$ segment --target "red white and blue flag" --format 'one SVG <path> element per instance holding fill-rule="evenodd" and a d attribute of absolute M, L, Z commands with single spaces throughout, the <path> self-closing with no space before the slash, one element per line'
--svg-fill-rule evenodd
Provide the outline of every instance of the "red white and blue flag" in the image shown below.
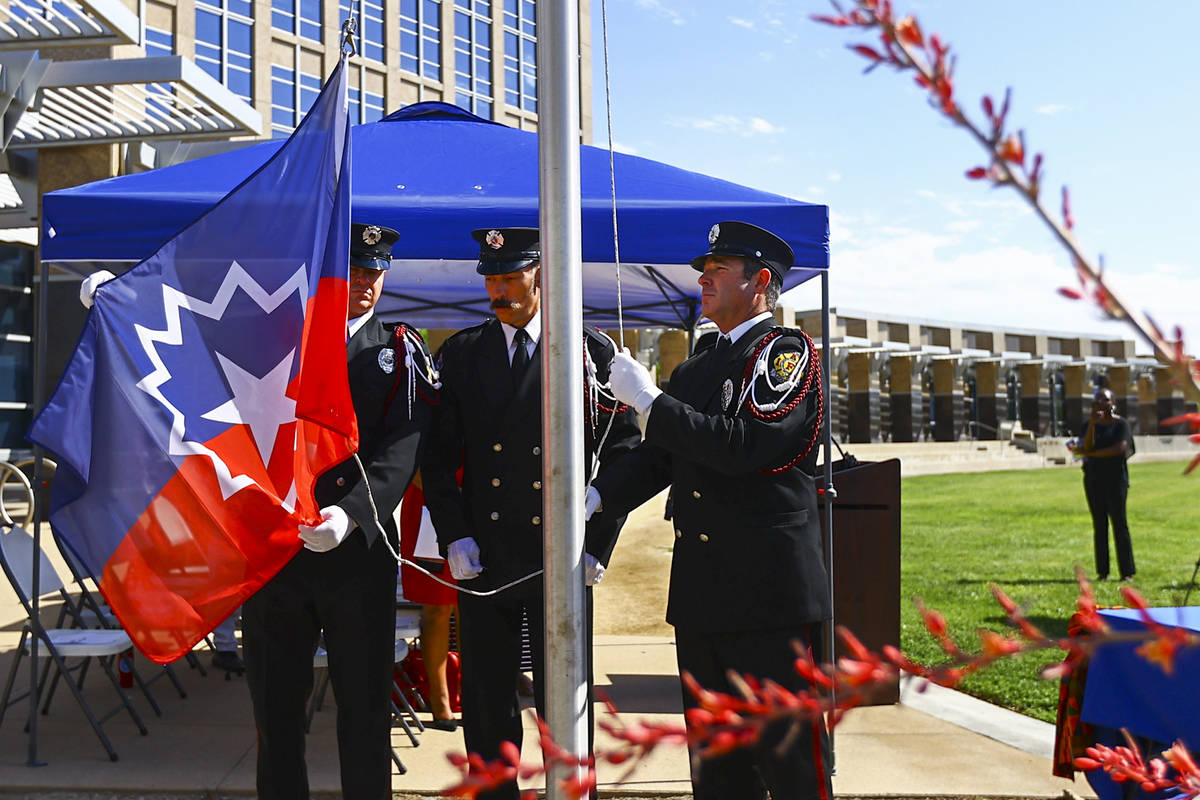
<path fill-rule="evenodd" d="M 347 383 L 346 338 L 350 204 L 350 144 L 344 60 L 298 128 L 272 159 L 146 261 L 99 288 L 79 344 L 53 396 L 35 420 L 29 436 L 58 459 L 49 519 L 63 541 L 87 565 L 123 626 L 144 655 L 162 664 L 179 658 L 275 574 L 300 549 L 296 526 L 320 521 L 312 485 L 319 474 L 357 450 L 357 427 Z"/>

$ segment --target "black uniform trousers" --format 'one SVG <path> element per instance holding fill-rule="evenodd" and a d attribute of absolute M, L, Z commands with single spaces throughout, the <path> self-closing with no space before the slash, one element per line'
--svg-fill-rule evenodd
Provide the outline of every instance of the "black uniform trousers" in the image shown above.
<path fill-rule="evenodd" d="M 467 753 L 478 753 L 486 762 L 499 758 L 502 741 L 512 742 L 520 748 L 523 734 L 516 680 L 520 668 L 522 611 L 527 615 L 532 653 L 535 703 L 539 716 L 545 718 L 545 683 L 543 677 L 545 652 L 544 631 L 544 599 L 541 591 L 532 591 L 519 585 L 497 595 L 478 597 L 464 592 L 459 594 L 458 615 L 461 634 L 459 644 L 460 652 L 462 725 Z M 585 589 L 587 660 L 588 753 L 592 751 L 593 735 L 591 628 L 593 612 L 591 587 Z M 518 800 L 518 785 L 514 782 L 480 796 L 480 800 Z"/>
<path fill-rule="evenodd" d="M 1097 576 L 1107 577 L 1110 570 L 1108 535 L 1109 520 L 1111 519 L 1120 577 L 1133 576 L 1136 572 L 1130 533 L 1126 517 L 1126 506 L 1128 482 L 1123 470 L 1095 468 L 1089 468 L 1084 471 L 1085 493 L 1093 524 L 1093 539 Z"/>
<path fill-rule="evenodd" d="M 302 800 L 309 796 L 305 751 L 307 702 L 313 690 L 313 659 L 322 631 L 328 656 L 329 673 L 337 709 L 337 736 L 343 797 L 347 800 L 391 800 L 390 732 L 395 640 L 396 565 L 380 536 L 369 548 L 361 530 L 354 531 L 338 548 L 322 554 L 303 549 L 243 607 L 244 653 L 258 736 L 258 797 L 262 800 Z"/>
<path fill-rule="evenodd" d="M 723 755 L 702 759 L 691 753 L 694 800 L 766 800 L 768 790 L 772 800 L 832 800 L 833 796 L 829 775 L 830 745 L 823 719 L 795 723 L 784 719 L 767 726 L 755 744 Z M 739 694 L 727 677 L 728 670 L 774 681 L 793 692 L 807 687 L 807 683 L 794 669 L 796 653 L 791 642 L 796 641 L 807 647 L 811 640 L 810 631 L 820 631 L 818 624 L 793 628 L 737 631 L 719 633 L 703 632 L 675 626 L 678 670 L 689 672 L 704 688 L 735 695 Z M 684 687 L 683 700 L 685 709 L 697 707 L 696 698 Z M 787 739 L 788 744 L 780 753 L 779 746 Z"/>

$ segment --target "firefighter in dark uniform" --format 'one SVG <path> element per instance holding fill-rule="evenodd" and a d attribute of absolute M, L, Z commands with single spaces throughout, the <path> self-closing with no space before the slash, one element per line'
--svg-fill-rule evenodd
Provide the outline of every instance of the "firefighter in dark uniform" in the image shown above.
<path fill-rule="evenodd" d="M 586 509 L 625 514 L 670 485 L 675 540 L 666 620 L 675 627 L 679 670 L 691 673 L 705 688 L 738 694 L 727 678 L 727 670 L 773 680 L 794 691 L 806 685 L 794 669 L 793 641 L 813 642 L 818 624 L 830 617 L 829 581 L 823 559 L 813 474 L 822 409 L 819 363 L 813 343 L 804 332 L 774 326 L 772 311 L 793 256 L 790 246 L 766 230 L 741 222 L 721 222 L 709 231 L 709 250 L 691 263 L 701 273 L 702 313 L 722 331 L 716 341 L 678 366 L 663 394 L 645 369 L 626 353 L 614 358 L 611 382 L 613 394 L 645 416 L 645 442 L 631 454 L 604 465 L 586 500 Z M 696 800 L 738 800 L 767 797 L 784 800 L 831 797 L 827 738 L 820 720 L 794 729 L 787 721 L 769 726 L 753 747 L 694 762 L 692 781 Z M 684 689 L 685 707 L 695 707 L 695 699 Z"/>
<path fill-rule="evenodd" d="M 314 489 L 324 522 L 314 528 L 300 527 L 303 549 L 269 582 L 243 605 L 243 648 L 257 731 L 257 791 L 263 800 L 297 800 L 310 796 L 305 762 L 306 706 L 313 687 L 313 657 L 322 634 L 337 708 L 337 733 L 343 796 L 348 800 L 391 800 L 390 697 L 394 664 L 396 563 L 388 546 L 398 547 L 393 514 L 417 468 L 436 397 L 436 378 L 429 355 L 416 331 L 404 325 L 385 325 L 374 314 L 398 232 L 384 227 L 354 223 L 351 230 L 348 344 L 349 382 L 360 438 L 359 458 L 367 475 L 369 490 L 353 457 L 320 476 Z M 387 537 L 381 536 L 376 514 Z"/>
<path fill-rule="evenodd" d="M 540 252 L 536 228 L 479 229 L 472 234 L 481 247 L 477 271 L 485 276 L 485 285 L 495 318 L 457 333 L 445 342 L 437 357 L 443 386 L 422 470 L 423 490 L 440 546 L 461 589 L 494 591 L 543 568 L 542 374 L 540 352 Z M 540 575 L 486 597 L 459 592 L 462 719 L 466 749 L 490 761 L 499 757 L 501 742 L 522 743 L 522 727 L 515 685 L 519 662 L 522 612 L 528 617 L 533 653 L 535 700 L 539 713 L 544 713 L 543 583 Z M 641 439 L 632 411 L 615 403 L 601 391 L 614 350 L 609 339 L 587 327 L 584 339 L 588 404 L 585 437 L 588 468 L 597 457 L 602 463 L 633 448 Z M 588 586 L 599 580 L 625 518 L 603 514 L 587 527 L 584 557 Z M 518 798 L 516 781 L 485 796 L 489 798 Z M 462 489 L 455 482 L 455 471 L 462 465 Z M 590 589 L 587 593 L 589 643 L 591 612 Z"/>

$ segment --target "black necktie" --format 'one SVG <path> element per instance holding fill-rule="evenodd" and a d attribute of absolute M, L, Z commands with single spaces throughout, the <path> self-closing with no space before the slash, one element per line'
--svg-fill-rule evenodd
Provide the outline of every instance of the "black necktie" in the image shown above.
<path fill-rule="evenodd" d="M 726 335 L 721 334 L 713 348 L 714 363 L 723 363 L 729 356 L 732 345 L 730 339 Z"/>
<path fill-rule="evenodd" d="M 522 328 L 515 331 L 514 338 L 514 350 L 511 362 L 511 370 L 514 386 L 518 386 L 530 362 L 527 344 L 530 338 L 526 331 Z"/>

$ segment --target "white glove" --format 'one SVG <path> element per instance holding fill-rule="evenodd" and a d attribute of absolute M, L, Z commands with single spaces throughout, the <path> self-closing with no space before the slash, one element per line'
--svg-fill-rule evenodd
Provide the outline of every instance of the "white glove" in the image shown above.
<path fill-rule="evenodd" d="M 585 582 L 585 586 L 594 586 L 602 581 L 605 571 L 605 567 L 594 557 L 591 554 L 584 552 Z"/>
<path fill-rule="evenodd" d="M 602 506 L 602 501 L 599 492 L 593 487 L 589 485 L 585 497 L 585 521 L 588 521 L 596 511 L 600 510 Z"/>
<path fill-rule="evenodd" d="M 82 305 L 86 308 L 91 308 L 93 304 L 95 292 L 104 283 L 117 277 L 112 272 L 105 270 L 100 270 L 86 276 L 80 283 L 79 298 Z"/>
<path fill-rule="evenodd" d="M 632 406 L 642 416 L 646 415 L 654 401 L 662 392 L 655 384 L 650 372 L 631 355 L 627 347 L 622 352 L 615 354 L 610 369 L 610 387 L 614 396 L 623 403 Z"/>
<path fill-rule="evenodd" d="M 475 578 L 484 570 L 479 558 L 480 552 L 477 542 L 470 536 L 450 543 L 447 550 L 447 560 L 449 564 L 452 576 L 457 580 L 469 580 Z"/>
<path fill-rule="evenodd" d="M 328 552 L 341 544 L 346 538 L 353 526 L 347 513 L 339 506 L 333 505 L 321 509 L 320 514 L 324 521 L 315 527 L 299 526 L 299 539 L 304 542 L 305 548 L 318 553 Z"/>

